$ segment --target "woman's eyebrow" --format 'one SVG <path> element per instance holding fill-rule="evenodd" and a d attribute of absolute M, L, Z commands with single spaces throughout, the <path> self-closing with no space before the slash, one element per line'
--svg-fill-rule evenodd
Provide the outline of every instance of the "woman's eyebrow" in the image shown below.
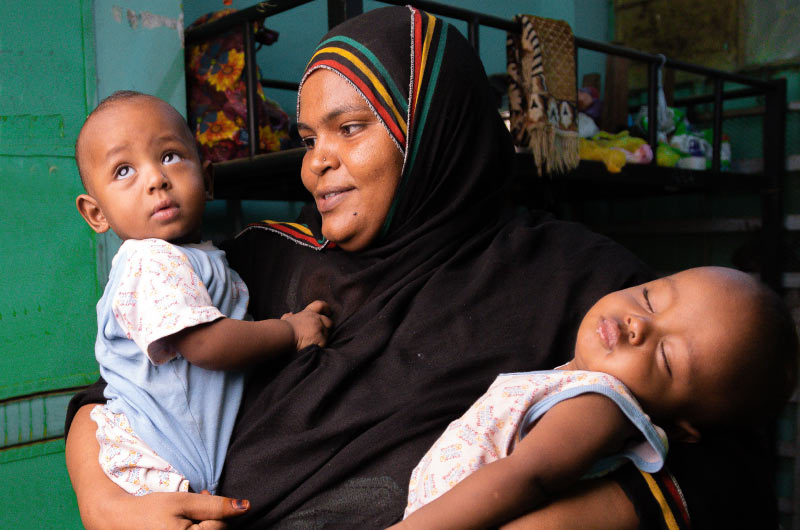
<path fill-rule="evenodd" d="M 367 106 L 357 105 L 345 105 L 338 107 L 331 110 L 322 116 L 321 121 L 323 123 L 329 123 L 333 121 L 343 114 L 351 112 L 363 112 L 371 110 Z M 299 120 L 296 126 L 299 128 L 314 129 L 307 124 Z"/>

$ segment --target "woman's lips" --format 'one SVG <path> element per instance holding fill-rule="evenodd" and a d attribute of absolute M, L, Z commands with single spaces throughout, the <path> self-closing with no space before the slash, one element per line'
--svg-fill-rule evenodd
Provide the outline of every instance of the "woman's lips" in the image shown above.
<path fill-rule="evenodd" d="M 596 331 L 603 345 L 606 349 L 611 350 L 616 344 L 619 338 L 620 330 L 618 324 L 614 321 L 601 317 Z"/>
<path fill-rule="evenodd" d="M 329 212 L 345 200 L 349 192 L 353 190 L 353 188 L 338 188 L 334 189 L 327 189 L 322 192 L 317 194 L 316 202 L 318 210 L 321 213 Z"/>

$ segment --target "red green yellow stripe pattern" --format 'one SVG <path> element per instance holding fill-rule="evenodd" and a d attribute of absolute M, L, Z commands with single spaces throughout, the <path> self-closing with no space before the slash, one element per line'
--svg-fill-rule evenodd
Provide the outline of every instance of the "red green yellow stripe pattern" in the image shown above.
<path fill-rule="evenodd" d="M 325 248 L 334 248 L 335 244 L 325 239 L 319 239 L 315 238 L 312 232 L 306 225 L 290 222 L 282 222 L 270 220 L 263 220 L 263 221 L 252 223 L 245 227 L 242 233 L 249 230 L 257 229 L 267 230 L 287 238 L 298 244 L 312 248 L 316 250 L 321 250 Z"/>
<path fill-rule="evenodd" d="M 646 473 L 640 470 L 641 474 L 661 512 L 663 520 L 663 527 L 669 530 L 682 530 L 691 528 L 691 524 L 686 503 L 673 476 L 663 469 L 655 474 Z"/>

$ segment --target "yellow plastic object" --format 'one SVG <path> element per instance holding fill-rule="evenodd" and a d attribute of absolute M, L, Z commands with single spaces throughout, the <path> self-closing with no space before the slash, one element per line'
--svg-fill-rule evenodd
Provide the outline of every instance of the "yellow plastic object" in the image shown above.
<path fill-rule="evenodd" d="M 677 163 L 684 155 L 676 149 L 664 143 L 659 143 L 657 147 L 656 158 L 658 166 L 674 167 Z"/>
<path fill-rule="evenodd" d="M 579 155 L 581 159 L 599 161 L 603 162 L 607 170 L 611 173 L 619 173 L 621 169 L 626 163 L 626 156 L 619 148 L 615 148 L 603 146 L 597 141 L 583 138 L 579 138 Z"/>
<path fill-rule="evenodd" d="M 636 151 L 638 148 L 647 143 L 644 139 L 630 136 L 628 130 L 624 130 L 615 134 L 607 132 L 601 131 L 592 137 L 592 140 L 596 141 L 599 146 L 606 147 L 615 147 L 624 149 L 632 153 Z"/>

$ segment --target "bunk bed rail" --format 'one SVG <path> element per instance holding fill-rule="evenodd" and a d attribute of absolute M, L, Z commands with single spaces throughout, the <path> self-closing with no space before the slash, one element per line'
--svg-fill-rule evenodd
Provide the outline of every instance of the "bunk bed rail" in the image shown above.
<path fill-rule="evenodd" d="M 712 94 L 687 99 L 675 103 L 688 104 L 713 103 L 713 151 L 711 171 L 674 170 L 666 171 L 656 165 L 655 155 L 649 169 L 658 178 L 642 188 L 652 190 L 654 185 L 662 192 L 692 192 L 702 189 L 718 189 L 722 183 L 733 188 L 740 187 L 757 190 L 762 195 L 762 278 L 770 285 L 780 287 L 781 281 L 779 249 L 782 231 L 782 192 L 784 172 L 785 135 L 777 131 L 785 131 L 786 83 L 785 79 L 763 80 L 701 66 L 612 44 L 575 37 L 575 47 L 647 63 L 647 91 L 648 123 L 655 125 L 648 128 L 648 142 L 655 154 L 657 146 L 657 79 L 659 68 L 666 67 L 704 76 L 714 81 Z M 217 185 L 215 191 L 216 197 L 230 199 L 262 199 L 301 200 L 306 198 L 298 177 L 303 148 L 265 154 L 259 153 L 257 142 L 250 142 L 249 159 L 215 163 Z M 752 96 L 762 96 L 765 102 L 763 117 L 763 174 L 757 177 L 720 172 L 723 111 L 724 101 Z M 279 80 L 257 79 L 251 23 L 307 3 L 313 0 L 269 0 L 189 30 L 185 34 L 187 44 L 195 43 L 238 27 L 244 37 L 249 138 L 257 138 L 258 123 L 252 100 L 256 84 L 280 89 L 297 90 L 297 83 Z M 519 24 L 515 21 L 427 0 L 377 0 L 383 3 L 397 5 L 409 4 L 437 15 L 464 21 L 468 25 L 467 39 L 479 51 L 481 25 L 510 32 L 520 32 Z M 328 26 L 332 27 L 363 12 L 363 0 L 327 0 Z M 590 170 L 583 175 L 580 170 L 553 179 L 597 180 Z M 613 183 L 615 178 L 623 185 L 630 183 L 630 177 L 605 175 L 606 182 Z M 744 87 L 726 91 L 724 83 L 733 83 Z M 641 174 L 642 167 L 632 171 Z"/>

